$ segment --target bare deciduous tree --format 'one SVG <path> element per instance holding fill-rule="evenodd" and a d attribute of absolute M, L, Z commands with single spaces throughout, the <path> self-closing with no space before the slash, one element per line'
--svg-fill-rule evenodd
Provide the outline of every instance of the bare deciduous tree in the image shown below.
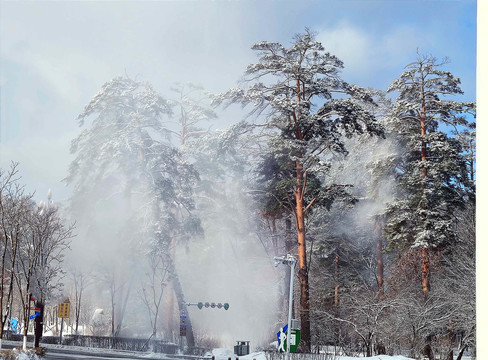
<path fill-rule="evenodd" d="M 0 272 L 1 276 L 0 283 L 0 348 L 4 329 L 6 324 L 10 321 L 11 307 L 14 291 L 14 277 L 19 245 L 23 238 L 26 230 L 25 224 L 31 196 L 24 193 L 24 189 L 18 182 L 19 178 L 18 173 L 18 164 L 12 163 L 10 169 L 5 172 L 0 169 L 0 255 Z"/>
<path fill-rule="evenodd" d="M 37 205 L 30 200 L 25 220 L 22 226 L 26 229 L 21 239 L 14 277 L 19 291 L 23 311 L 24 349 L 26 345 L 31 303 L 32 298 L 42 305 L 46 300 L 60 284 L 57 280 L 61 278 L 63 272 L 61 266 L 63 259 L 63 252 L 68 248 L 70 239 L 73 235 L 74 224 L 66 225 L 60 215 L 58 207 L 51 203 Z"/>

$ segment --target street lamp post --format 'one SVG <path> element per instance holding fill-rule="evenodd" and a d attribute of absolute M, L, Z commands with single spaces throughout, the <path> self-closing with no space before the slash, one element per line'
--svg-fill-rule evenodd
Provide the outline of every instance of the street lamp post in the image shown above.
<path fill-rule="evenodd" d="M 289 302 L 288 317 L 287 332 L 286 336 L 287 344 L 285 360 L 289 360 L 290 356 L 290 349 L 291 343 L 290 339 L 291 331 L 292 305 L 293 307 L 293 292 L 294 274 L 296 259 L 292 256 L 288 254 L 287 256 L 278 257 L 274 257 L 275 264 L 276 268 L 280 263 L 290 266 L 291 269 L 290 274 L 290 281 Z"/>

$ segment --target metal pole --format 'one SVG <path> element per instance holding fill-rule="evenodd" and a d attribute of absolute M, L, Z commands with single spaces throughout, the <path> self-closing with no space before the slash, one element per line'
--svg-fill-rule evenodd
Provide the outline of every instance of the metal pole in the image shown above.
<path fill-rule="evenodd" d="M 291 269 L 290 274 L 290 282 L 289 303 L 288 318 L 287 333 L 286 337 L 287 343 L 287 347 L 286 351 L 285 360 L 289 360 L 290 356 L 290 349 L 291 343 L 290 339 L 291 331 L 291 320 L 292 316 L 293 298 L 293 290 L 294 276 L 294 272 L 296 261 L 293 257 L 292 259 L 288 259 L 288 266 L 289 264 Z"/>
<path fill-rule="evenodd" d="M 63 326 L 64 318 L 61 318 L 61 324 L 59 338 L 59 344 L 62 345 L 62 338 Z"/>

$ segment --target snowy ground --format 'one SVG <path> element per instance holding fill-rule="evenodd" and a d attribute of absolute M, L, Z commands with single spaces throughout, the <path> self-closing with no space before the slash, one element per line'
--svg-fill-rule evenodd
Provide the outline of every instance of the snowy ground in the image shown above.
<path fill-rule="evenodd" d="M 198 357 L 188 356 L 169 356 L 165 354 L 155 353 L 146 353 L 116 350 L 92 348 L 59 345 L 47 344 L 40 344 L 48 350 L 51 349 L 54 351 L 59 350 L 68 350 L 78 351 L 81 353 L 87 353 L 120 354 L 129 355 L 134 359 L 157 359 L 172 360 L 180 358 L 183 359 L 198 359 Z M 399 355 L 393 356 L 383 355 L 379 355 L 371 357 L 366 357 L 332 356 L 331 354 L 330 360 L 355 360 L 359 359 L 364 360 L 415 360 Z M 236 360 L 237 356 L 229 349 L 219 348 L 213 350 L 205 355 L 205 358 L 210 360 L 212 356 L 217 360 L 227 360 L 229 359 Z M 239 357 L 239 360 L 268 360 L 263 352 L 254 352 L 248 355 Z M 20 342 L 5 341 L 4 339 L 3 344 L 8 345 L 21 346 Z M 28 357 L 19 357 L 20 360 L 28 360 Z M 463 357 L 463 360 L 471 359 L 468 357 Z"/>
<path fill-rule="evenodd" d="M 134 352 L 117 350 L 77 347 L 60 345 L 42 344 L 47 350 L 52 349 L 54 352 L 56 349 L 63 350 L 61 349 L 79 351 L 85 353 L 103 353 L 131 355 L 135 359 L 166 359 L 164 360 L 174 359 L 175 357 L 168 357 L 168 355 L 155 353 L 146 353 Z M 236 356 L 232 349 L 215 349 L 210 353 L 208 353 L 205 357 L 209 359 L 214 356 L 216 360 L 226 360 L 230 359 L 235 360 Z M 414 360 L 401 356 L 395 356 L 379 355 L 381 356 L 367 357 L 362 357 L 361 360 Z M 248 355 L 239 357 L 239 360 L 267 360 L 264 352 L 255 352 Z M 331 357 L 331 360 L 357 360 L 357 358 L 342 356 L 338 356 L 334 357 Z M 22 344 L 18 342 L 5 341 L 2 343 L 17 346 Z M 25 360 L 30 359 L 27 357 L 19 357 L 20 360 Z M 182 356 L 181 358 L 197 358 L 195 357 L 190 357 Z"/>

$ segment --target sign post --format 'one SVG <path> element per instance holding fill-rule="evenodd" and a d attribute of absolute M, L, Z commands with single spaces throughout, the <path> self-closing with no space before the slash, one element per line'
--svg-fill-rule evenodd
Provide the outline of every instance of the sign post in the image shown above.
<path fill-rule="evenodd" d="M 64 318 L 69 318 L 70 312 L 70 305 L 69 298 L 62 303 L 58 305 L 58 318 L 61 318 L 61 324 L 59 338 L 59 343 L 61 346 L 62 342 L 62 338 L 63 324 Z"/>
<path fill-rule="evenodd" d="M 44 305 L 41 301 L 37 301 L 35 305 L 36 306 L 34 315 L 35 327 L 34 336 L 35 334 L 34 341 L 34 346 L 35 348 L 39 347 L 40 339 L 42 338 L 43 328 L 44 322 L 43 324 L 44 314 Z"/>
<path fill-rule="evenodd" d="M 182 307 L 180 311 L 180 336 L 179 340 L 180 351 L 183 352 L 184 348 L 184 342 L 185 344 L 184 338 L 187 334 L 186 329 L 186 324 L 187 314 L 186 309 Z"/>
<path fill-rule="evenodd" d="M 293 300 L 293 293 L 294 275 L 295 267 L 297 260 L 292 256 L 288 254 L 287 256 L 278 257 L 274 257 L 275 267 L 281 263 L 287 265 L 291 267 L 290 276 L 289 305 L 288 318 L 288 322 L 287 326 L 288 332 L 286 336 L 291 338 L 291 323 Z M 291 350 L 290 349 L 290 340 L 287 344 L 286 351 L 285 360 L 289 360 L 290 358 L 289 354 Z"/>

